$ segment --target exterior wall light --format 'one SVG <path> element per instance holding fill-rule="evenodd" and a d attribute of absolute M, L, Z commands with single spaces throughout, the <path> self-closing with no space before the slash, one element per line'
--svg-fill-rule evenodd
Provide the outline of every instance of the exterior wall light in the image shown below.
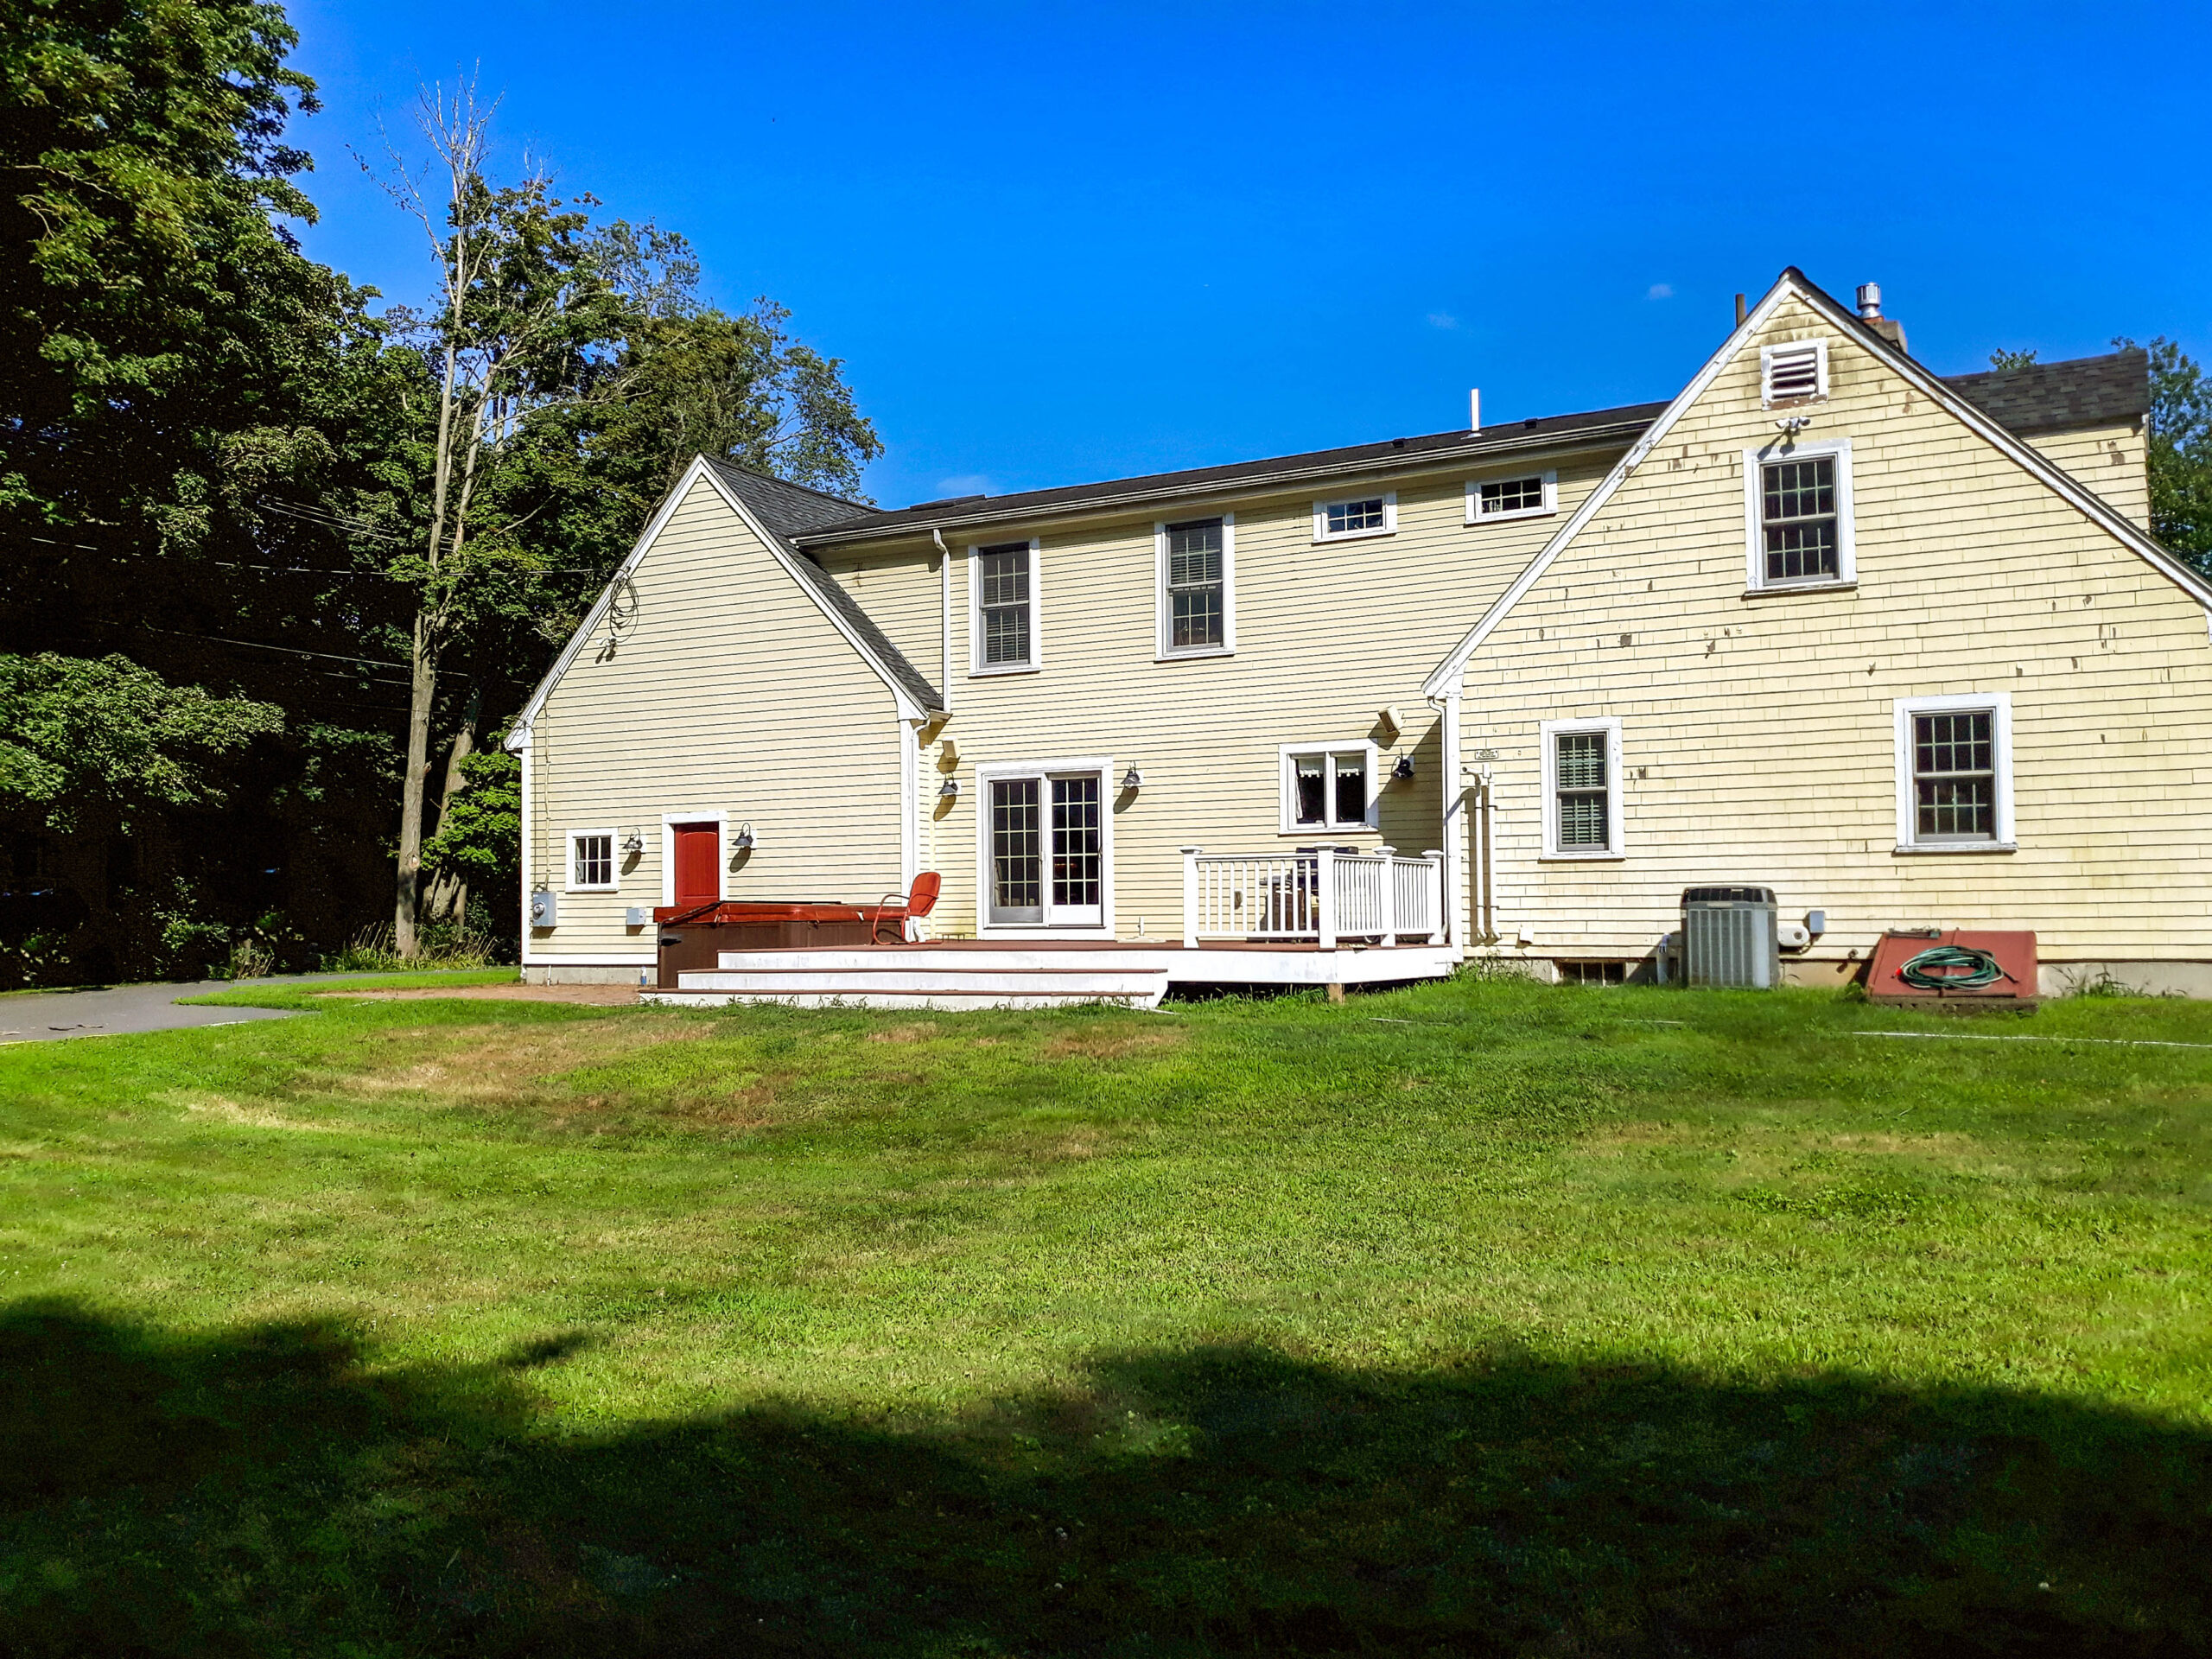
<path fill-rule="evenodd" d="M 741 823 L 733 841 L 734 847 L 740 850 L 750 850 L 755 846 L 755 838 L 750 822 Z"/>
<path fill-rule="evenodd" d="M 1134 791 L 1142 788 L 1144 782 L 1143 773 L 1136 767 L 1132 766 L 1125 773 L 1121 781 L 1121 788 L 1126 791 Z"/>
<path fill-rule="evenodd" d="M 1393 778 L 1399 780 L 1411 780 L 1415 774 L 1414 763 L 1410 756 L 1401 753 L 1395 762 L 1393 771 Z"/>
<path fill-rule="evenodd" d="M 939 798 L 949 801 L 957 800 L 960 794 L 960 786 L 957 778 L 948 777 L 943 782 L 938 791 Z"/>
<path fill-rule="evenodd" d="M 620 849 L 623 854 L 630 855 L 640 855 L 644 849 L 644 842 L 641 831 L 634 828 L 622 831 Z"/>

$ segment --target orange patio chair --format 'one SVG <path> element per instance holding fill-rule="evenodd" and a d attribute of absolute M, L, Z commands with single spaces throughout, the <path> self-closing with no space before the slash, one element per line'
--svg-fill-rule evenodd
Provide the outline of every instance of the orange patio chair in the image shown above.
<path fill-rule="evenodd" d="M 924 872 L 917 874 L 910 892 L 903 897 L 895 893 L 886 895 L 875 908 L 871 931 L 871 944 L 882 944 L 881 932 L 887 923 L 896 925 L 897 931 L 894 942 L 904 943 L 907 921 L 926 918 L 933 909 L 941 891 L 942 879 L 937 872 Z"/>

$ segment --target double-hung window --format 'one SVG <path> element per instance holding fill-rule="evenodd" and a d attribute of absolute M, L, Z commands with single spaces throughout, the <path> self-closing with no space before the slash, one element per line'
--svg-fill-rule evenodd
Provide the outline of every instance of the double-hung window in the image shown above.
<path fill-rule="evenodd" d="M 1754 592 L 1851 585 L 1856 579 L 1853 541 L 1850 442 L 1836 440 L 1778 444 L 1745 452 L 1747 588 Z"/>
<path fill-rule="evenodd" d="M 1037 570 L 1039 543 L 1031 540 L 971 548 L 973 672 L 1027 671 L 1039 665 Z"/>
<path fill-rule="evenodd" d="M 1313 510 L 1313 536 L 1315 543 L 1390 535 L 1395 531 L 1396 503 L 1395 492 L 1379 492 L 1370 494 L 1335 500 L 1315 501 Z"/>
<path fill-rule="evenodd" d="M 2013 844 L 2010 695 L 1991 693 L 1897 700 L 1895 704 L 1897 786 L 1897 849 L 1898 852 L 2009 851 Z"/>
<path fill-rule="evenodd" d="M 1376 749 L 1368 742 L 1332 746 L 1285 746 L 1280 750 L 1282 833 L 1290 834 L 1364 830 L 1376 827 Z"/>
<path fill-rule="evenodd" d="M 571 890 L 613 891 L 618 886 L 614 861 L 615 832 L 610 829 L 573 832 L 569 838 L 570 856 L 568 887 Z"/>
<path fill-rule="evenodd" d="M 1580 721 L 1549 721 L 1541 724 L 1544 801 L 1545 856 L 1556 859 L 1612 858 L 1624 855 L 1620 724 L 1617 719 L 1598 719 Z"/>
<path fill-rule="evenodd" d="M 1548 515 L 1556 512 L 1558 476 L 1554 469 L 1536 473 L 1469 481 L 1465 486 L 1465 523 L 1471 524 Z"/>
<path fill-rule="evenodd" d="M 1225 654 L 1234 650 L 1234 516 L 1226 514 L 1156 525 L 1158 577 L 1158 656 L 1167 658 Z"/>

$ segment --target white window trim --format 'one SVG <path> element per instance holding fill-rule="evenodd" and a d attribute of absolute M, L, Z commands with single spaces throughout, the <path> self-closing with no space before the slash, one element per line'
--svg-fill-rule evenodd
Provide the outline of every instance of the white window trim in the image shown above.
<path fill-rule="evenodd" d="M 969 623 L 970 677 L 1025 674 L 1040 671 L 1042 664 L 1041 537 L 1027 538 L 1029 550 L 1029 658 L 1026 663 L 992 664 L 984 663 L 980 581 L 980 557 L 984 548 L 1002 549 L 1014 544 L 1020 538 L 986 543 L 972 543 L 968 546 Z"/>
<path fill-rule="evenodd" d="M 1395 491 L 1381 491 L 1315 500 L 1313 505 L 1313 540 L 1316 543 L 1370 538 L 1395 534 L 1397 527 L 1397 503 Z M 1332 532 L 1326 527 L 1328 509 L 1376 499 L 1378 495 L 1382 504 L 1383 521 L 1382 527 Z"/>
<path fill-rule="evenodd" d="M 669 812 L 661 816 L 661 906 L 671 908 L 676 902 L 674 893 L 674 829 L 676 825 L 713 822 L 717 831 L 717 899 L 725 900 L 729 897 L 728 844 L 728 813 L 714 810 Z"/>
<path fill-rule="evenodd" d="M 1534 473 L 1522 469 L 1497 473 L 1467 480 L 1465 486 L 1465 522 L 1468 524 L 1484 524 L 1555 515 L 1557 509 L 1557 470 L 1547 469 Z M 1496 484 L 1533 476 L 1541 478 L 1543 503 L 1539 507 L 1503 510 L 1485 513 L 1481 511 L 1481 487 L 1486 484 Z"/>
<path fill-rule="evenodd" d="M 1778 341 L 1760 348 L 1760 386 L 1763 408 L 1793 407 L 1827 399 L 1830 394 L 1828 340 L 1822 339 Z M 1809 397 L 1792 397 L 1777 404 L 1770 391 L 1772 359 L 1777 351 L 1793 352 L 1812 346 L 1815 353 L 1816 391 Z"/>
<path fill-rule="evenodd" d="M 1281 745 L 1278 751 L 1279 834 L 1310 837 L 1329 835 L 1378 832 L 1381 787 L 1378 747 L 1370 740 L 1347 741 L 1315 741 Z M 1364 818 L 1361 823 L 1301 823 L 1296 821 L 1294 758 L 1320 754 L 1325 756 L 1360 752 L 1365 759 L 1366 795 Z M 1325 798 L 1332 811 L 1334 802 L 1334 779 L 1328 779 Z"/>
<path fill-rule="evenodd" d="M 1202 512 L 1155 522 L 1155 659 L 1161 662 L 1232 656 L 1236 652 L 1235 513 L 1226 511 L 1217 513 Z M 1224 639 L 1222 645 L 1175 649 L 1172 645 L 1172 614 L 1168 596 L 1168 524 L 1185 524 L 1218 516 L 1223 524 Z"/>
<path fill-rule="evenodd" d="M 571 893 L 619 892 L 620 852 L 619 830 L 609 828 L 591 827 L 570 830 L 565 832 L 564 843 L 567 849 L 567 865 L 563 891 Z M 607 837 L 609 844 L 609 868 L 611 879 L 606 883 L 584 883 L 577 879 L 577 842 L 582 838 L 601 836 Z"/>
<path fill-rule="evenodd" d="M 1894 699 L 1897 855 L 1928 855 L 2008 853 L 2017 850 L 2014 811 L 2012 706 L 2008 692 L 1994 692 Z M 1994 839 L 1987 841 L 1916 840 L 1916 793 L 1914 789 L 1912 725 L 1915 715 L 1981 710 L 1993 710 L 1995 783 Z"/>
<path fill-rule="evenodd" d="M 976 771 L 976 879 L 975 891 L 977 937 L 982 938 L 1115 938 L 1114 803 L 1116 783 L 1111 756 L 1092 756 L 979 765 Z M 1048 922 L 1014 923 L 990 921 L 991 888 L 989 786 L 995 779 L 1092 772 L 1101 778 L 1101 922 L 1096 925 L 1054 925 Z M 1050 880 L 1049 867 L 1043 878 Z"/>
<path fill-rule="evenodd" d="M 1624 776 L 1623 772 L 1621 721 L 1616 716 L 1541 721 L 1540 727 L 1544 848 L 1543 861 L 1607 861 L 1624 859 Z M 1586 734 L 1600 731 L 1606 735 L 1608 823 L 1606 849 L 1562 848 L 1559 840 L 1556 737 L 1565 734 Z"/>
<path fill-rule="evenodd" d="M 1849 437 L 1796 442 L 1778 440 L 1762 448 L 1744 449 L 1746 594 L 1816 591 L 1854 587 L 1857 583 L 1853 479 L 1853 445 Z M 1825 455 L 1835 458 L 1838 530 L 1838 575 L 1832 578 L 1769 581 L 1765 576 L 1763 530 L 1763 466 L 1778 461 L 1815 458 Z"/>

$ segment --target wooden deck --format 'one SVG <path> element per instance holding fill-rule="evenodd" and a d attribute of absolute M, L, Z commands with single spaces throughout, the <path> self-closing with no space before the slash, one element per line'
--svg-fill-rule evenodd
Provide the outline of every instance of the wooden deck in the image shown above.
<path fill-rule="evenodd" d="M 682 971 L 675 990 L 647 990 L 642 1000 L 672 1006 L 711 1006 L 753 1002 L 949 1009 L 1115 1003 L 1150 1008 L 1176 986 L 1343 986 L 1391 983 L 1446 976 L 1458 965 L 1458 952 L 1449 945 L 1343 946 L 1325 951 L 1311 942 L 1210 941 L 1194 950 L 1169 940 L 940 940 L 876 948 L 781 948 L 721 952 L 717 969 Z"/>

